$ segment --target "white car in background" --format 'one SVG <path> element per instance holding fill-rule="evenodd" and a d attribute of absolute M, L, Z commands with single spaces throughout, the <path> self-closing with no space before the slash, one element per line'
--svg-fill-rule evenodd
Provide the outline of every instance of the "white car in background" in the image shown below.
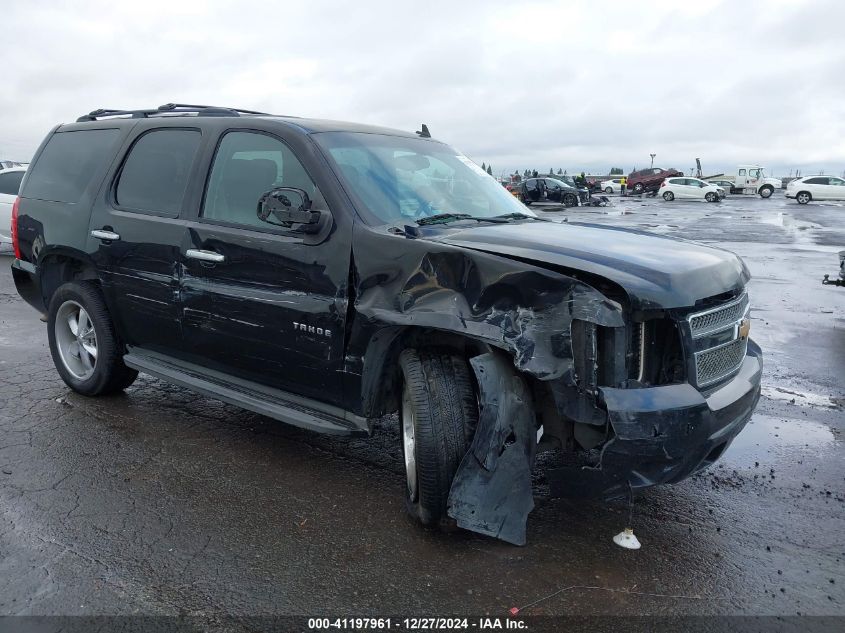
<path fill-rule="evenodd" d="M 621 193 L 621 177 L 603 181 L 601 183 L 601 188 L 604 192 L 609 194 L 614 193 Z"/>
<path fill-rule="evenodd" d="M 677 199 L 701 199 L 711 202 L 718 202 L 726 196 L 725 190 L 722 188 L 697 178 L 685 177 L 669 177 L 663 181 L 659 189 L 659 194 L 667 201 L 671 201 Z"/>
<path fill-rule="evenodd" d="M 812 200 L 845 200 L 845 180 L 839 177 L 818 175 L 799 178 L 788 183 L 785 196 L 796 199 L 799 204 L 806 204 Z"/>
<path fill-rule="evenodd" d="M 0 244 L 11 243 L 10 228 L 11 230 L 11 217 L 12 207 L 18 195 L 21 182 L 26 171 L 26 167 L 14 167 L 6 169 L 0 169 Z"/>

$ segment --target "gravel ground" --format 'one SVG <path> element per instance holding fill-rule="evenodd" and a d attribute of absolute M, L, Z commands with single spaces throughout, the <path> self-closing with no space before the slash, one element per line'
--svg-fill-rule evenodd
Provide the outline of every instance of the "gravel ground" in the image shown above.
<path fill-rule="evenodd" d="M 842 434 L 845 429 L 845 289 L 820 285 L 823 273 L 836 273 L 838 249 L 845 248 L 842 204 L 800 206 L 777 195 L 769 200 L 736 196 L 718 204 L 613 198 L 613 207 L 540 211 L 553 218 L 633 227 L 719 245 L 741 254 L 752 271 L 753 336 L 765 350 L 764 395 L 750 424 L 716 467 L 681 483 L 647 491 L 637 499 L 633 523 L 644 548 L 634 553 L 615 547 L 610 538 L 624 526 L 626 507 L 547 498 L 537 489 L 537 508 L 529 518 L 527 547 L 519 548 L 469 533 L 438 534 L 418 528 L 406 519 L 400 495 L 403 483 L 395 419 L 385 418 L 371 440 L 344 440 L 304 432 L 143 376 L 124 395 L 90 400 L 69 392 L 52 367 L 44 323 L 14 292 L 7 253 L 0 262 L 0 614 L 264 616 L 288 614 L 427 615 L 464 613 L 500 615 L 567 587 L 574 587 L 525 610 L 527 614 L 608 615 L 845 615 L 845 451 Z"/>

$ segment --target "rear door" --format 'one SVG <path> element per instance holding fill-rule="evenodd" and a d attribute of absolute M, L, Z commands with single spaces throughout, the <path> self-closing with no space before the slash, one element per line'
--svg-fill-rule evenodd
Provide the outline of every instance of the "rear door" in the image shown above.
<path fill-rule="evenodd" d="M 185 221 L 179 216 L 193 194 L 189 189 L 202 139 L 202 131 L 183 122 L 178 125 L 162 122 L 160 127 L 147 128 L 132 135 L 122 160 L 116 167 L 104 194 L 99 196 L 92 213 L 90 225 L 89 252 L 93 252 L 102 275 L 104 291 L 126 343 L 170 354 L 176 352 L 182 345 L 178 303 L 179 252 L 186 235 Z"/>
<path fill-rule="evenodd" d="M 186 346 L 195 361 L 220 372 L 328 403 L 342 404 L 341 382 L 352 230 L 339 230 L 330 217 L 326 234 L 310 236 L 262 221 L 256 214 L 260 196 L 275 187 L 293 187 L 307 191 L 315 209 L 329 210 L 311 173 L 319 170 L 311 156 L 309 169 L 291 147 L 311 142 L 286 131 L 231 128 L 224 130 L 216 144 L 198 217 L 188 225 L 188 241 L 181 250 L 183 323 Z"/>

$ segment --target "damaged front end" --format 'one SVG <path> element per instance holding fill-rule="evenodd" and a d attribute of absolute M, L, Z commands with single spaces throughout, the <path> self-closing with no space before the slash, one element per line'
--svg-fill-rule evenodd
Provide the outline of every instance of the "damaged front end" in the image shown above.
<path fill-rule="evenodd" d="M 621 283 L 587 272 L 454 245 L 434 232 L 396 241 L 402 245 L 377 267 L 369 261 L 356 266 L 354 318 L 349 337 L 351 343 L 347 371 L 360 377 L 364 413 L 372 416 L 397 388 L 389 370 L 392 351 L 410 344 L 435 346 L 460 341 L 476 377 L 480 415 L 474 438 L 455 475 L 449 496 L 448 513 L 461 527 L 517 544 L 525 544 L 526 518 L 533 508 L 532 471 L 538 451 L 561 457 L 544 472 L 553 495 L 613 498 L 645 486 L 676 482 L 714 462 L 746 423 L 759 397 L 761 353 L 748 338 L 748 303 L 743 290 L 748 271 L 734 260 L 719 256 L 739 273 L 731 274 L 714 261 L 713 269 L 730 281 L 722 293 L 685 307 L 660 307 L 656 301 L 674 292 L 679 304 L 687 296 L 656 280 L 657 275 L 641 276 L 655 290 L 635 296 Z"/>

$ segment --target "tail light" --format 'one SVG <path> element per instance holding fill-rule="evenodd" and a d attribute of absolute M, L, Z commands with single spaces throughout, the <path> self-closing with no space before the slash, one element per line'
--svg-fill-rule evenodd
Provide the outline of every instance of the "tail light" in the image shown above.
<path fill-rule="evenodd" d="M 21 253 L 18 235 L 18 215 L 19 211 L 20 197 L 16 197 L 15 201 L 12 208 L 10 232 L 15 256 L 16 259 L 21 259 Z"/>

